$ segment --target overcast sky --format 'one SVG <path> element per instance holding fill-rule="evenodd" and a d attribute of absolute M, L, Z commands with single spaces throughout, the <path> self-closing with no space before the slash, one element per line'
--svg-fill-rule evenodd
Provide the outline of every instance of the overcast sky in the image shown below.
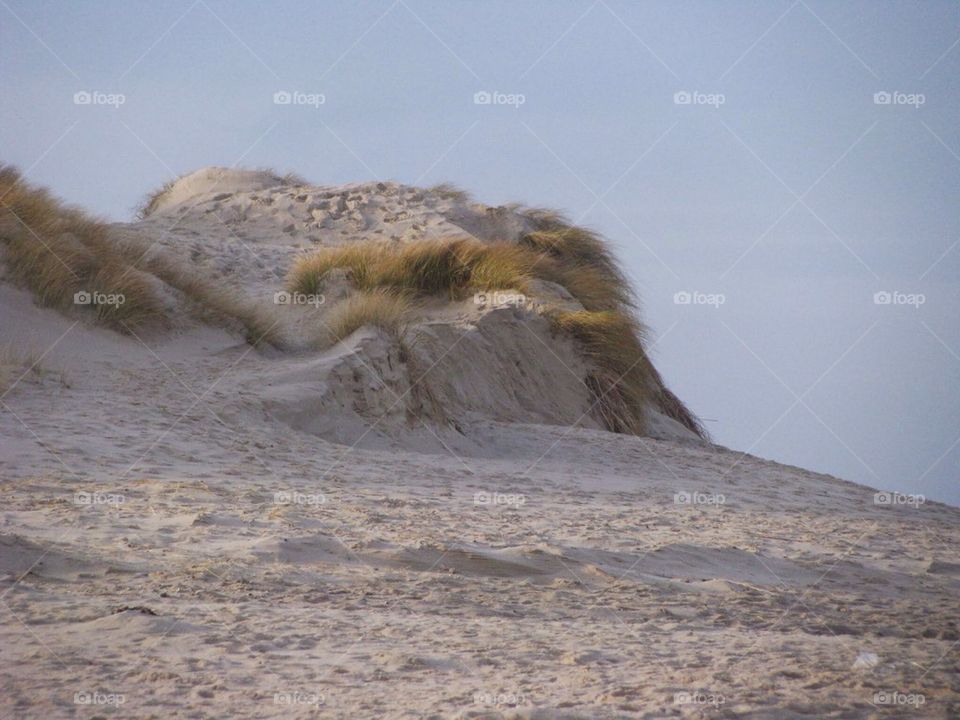
<path fill-rule="evenodd" d="M 297 172 L 318 185 L 387 178 L 416 185 L 452 181 L 486 204 L 514 202 L 559 208 L 613 241 L 641 297 L 657 363 L 673 389 L 700 415 L 720 444 L 880 487 L 960 503 L 960 6 L 955 2 L 626 2 L 615 0 L 252 2 L 195 1 L 90 3 L 0 0 L 0 156 L 68 200 L 115 220 L 127 220 L 141 197 L 171 177 L 207 165 L 263 166 Z M 288 105 L 273 102 L 277 92 L 296 93 Z"/>

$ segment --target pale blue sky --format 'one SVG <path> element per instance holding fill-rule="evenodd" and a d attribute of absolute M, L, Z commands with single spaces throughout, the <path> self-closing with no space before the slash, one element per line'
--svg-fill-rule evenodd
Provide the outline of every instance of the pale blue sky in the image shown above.
<path fill-rule="evenodd" d="M 887 489 L 914 492 L 960 504 L 960 127 L 960 5 L 954 2 L 768 2 L 478 1 L 224 2 L 220 0 L 80 3 L 0 0 L 0 156 L 67 199 L 115 220 L 128 219 L 138 199 L 173 175 L 211 164 L 273 167 L 324 184 L 387 178 L 420 185 L 452 180 L 486 204 L 516 202 L 560 208 L 612 240 L 641 296 L 658 363 L 674 390 L 700 415 L 721 444 Z M 278 90 L 324 94 L 321 107 L 274 105 Z M 474 105 L 473 94 L 482 90 L 525 95 L 522 106 Z M 723 306 L 676 305 L 675 292 L 723 293 Z M 123 106 L 73 104 L 77 91 L 124 94 Z M 874 304 L 878 290 L 925 295 L 923 306 Z M 675 92 L 723 94 L 722 105 L 674 103 Z M 875 92 L 922 94 L 923 104 L 875 104 Z"/>

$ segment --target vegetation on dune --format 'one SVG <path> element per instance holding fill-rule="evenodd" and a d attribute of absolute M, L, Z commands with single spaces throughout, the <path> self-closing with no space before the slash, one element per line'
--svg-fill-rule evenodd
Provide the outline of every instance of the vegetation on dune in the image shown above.
<path fill-rule="evenodd" d="M 445 182 L 433 186 L 428 189 L 429 192 L 442 198 L 447 200 L 451 200 L 459 202 L 466 202 L 470 200 L 470 196 L 467 192 L 452 184 L 452 183 Z"/>
<path fill-rule="evenodd" d="M 107 237 L 107 226 L 74 208 L 66 207 L 44 189 L 34 187 L 25 181 L 14 167 L 0 165 L 0 238 L 4 251 L 3 256 L 12 278 L 30 288 L 40 304 L 61 309 L 90 308 L 97 320 L 116 329 L 128 332 L 163 317 L 162 303 L 152 279 L 128 263 L 112 246 Z"/>
<path fill-rule="evenodd" d="M 333 341 L 339 342 L 360 328 L 366 326 L 378 327 L 398 337 L 402 336 L 411 306 L 409 299 L 405 295 L 385 289 L 376 289 L 355 294 L 335 306 L 324 319 Z"/>
<path fill-rule="evenodd" d="M 613 432 L 640 434 L 644 430 L 643 415 L 637 410 L 654 397 L 656 388 L 652 385 L 642 339 L 642 330 L 630 316 L 614 311 L 594 311 L 557 312 L 552 319 L 555 327 L 575 339 L 597 370 L 586 380 L 595 398 L 595 407 L 605 426 Z"/>
<path fill-rule="evenodd" d="M 461 298 L 474 289 L 513 288 L 523 289 L 533 276 L 530 271 L 538 257 L 516 245 L 508 243 L 483 243 L 473 240 L 428 240 L 399 244 L 379 242 L 358 243 L 323 249 L 316 253 L 302 258 L 295 264 L 288 278 L 289 290 L 303 293 L 318 293 L 328 273 L 337 268 L 345 269 L 352 285 L 361 291 L 385 288 L 420 296 L 444 295 L 453 299 Z"/>
<path fill-rule="evenodd" d="M 323 249 L 296 262 L 287 280 L 290 292 L 320 293 L 330 271 L 344 269 L 352 286 L 365 293 L 386 291 L 389 297 L 441 296 L 459 300 L 478 290 L 517 290 L 526 294 L 534 278 L 561 284 L 585 309 L 574 312 L 552 312 L 554 328 L 574 338 L 595 369 L 585 381 L 595 398 L 595 410 L 605 427 L 615 432 L 642 434 L 645 426 L 644 407 L 650 403 L 700 436 L 706 435 L 698 420 L 665 386 L 646 353 L 643 326 L 636 320 L 634 296 L 626 279 L 606 244 L 593 232 L 570 225 L 556 213 L 532 210 L 526 212 L 534 228 L 517 242 L 464 240 L 425 240 L 399 244 L 368 242 Z"/>

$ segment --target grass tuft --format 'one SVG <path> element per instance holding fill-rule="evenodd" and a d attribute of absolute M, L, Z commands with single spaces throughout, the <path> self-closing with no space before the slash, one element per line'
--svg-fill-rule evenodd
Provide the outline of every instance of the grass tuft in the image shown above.
<path fill-rule="evenodd" d="M 296 262 L 288 278 L 288 289 L 292 292 L 319 293 L 328 273 L 337 268 L 345 269 L 352 285 L 361 291 L 384 288 L 420 296 L 437 295 L 459 298 L 474 289 L 525 289 L 536 256 L 511 243 L 482 243 L 470 240 L 426 240 L 395 245 L 384 243 L 359 243 L 323 249 Z"/>
<path fill-rule="evenodd" d="M 70 387 L 64 371 L 51 371 L 42 362 L 42 354 L 34 350 L 22 350 L 10 343 L 0 347 L 0 399 L 23 382 L 39 382 L 49 375 L 55 375 L 63 387 Z"/>
<path fill-rule="evenodd" d="M 649 365 L 643 345 L 643 330 L 632 317 L 616 311 L 583 311 L 557 313 L 552 317 L 555 328 L 575 339 L 596 370 L 585 381 L 595 397 L 595 410 L 605 426 L 613 432 L 641 434 L 644 429 L 643 407 L 654 397 L 655 391 L 648 371 Z"/>
<path fill-rule="evenodd" d="M 340 342 L 361 327 L 370 326 L 379 328 L 397 337 L 402 337 L 411 306 L 410 300 L 404 295 L 385 289 L 358 292 L 340 303 L 332 309 L 325 320 L 334 342 Z"/>
<path fill-rule="evenodd" d="M 13 278 L 30 288 L 40 304 L 64 310 L 90 308 L 100 322 L 121 331 L 130 331 L 164 317 L 162 303 L 150 278 L 125 261 L 108 240 L 107 226 L 78 210 L 66 207 L 44 189 L 34 187 L 22 179 L 16 168 L 0 165 L 0 240 L 4 248 L 4 259 Z M 74 301 L 78 293 L 89 293 L 93 301 L 87 305 L 79 305 Z M 118 303 L 97 302 L 108 297 L 123 299 Z"/>
<path fill-rule="evenodd" d="M 430 193 L 438 196 L 443 199 L 456 201 L 464 203 L 470 201 L 470 195 L 465 191 L 449 182 L 445 182 L 433 186 L 428 189 Z"/>

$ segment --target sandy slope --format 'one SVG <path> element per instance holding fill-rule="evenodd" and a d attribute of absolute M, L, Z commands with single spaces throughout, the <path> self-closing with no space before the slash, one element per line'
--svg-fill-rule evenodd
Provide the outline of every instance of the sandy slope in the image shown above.
<path fill-rule="evenodd" d="M 654 439 L 606 434 L 588 416 L 569 417 L 590 404 L 575 384 L 576 362 L 544 329 L 509 310 L 465 306 L 434 308 L 423 344 L 424 361 L 445 347 L 449 360 L 428 371 L 456 422 L 416 421 L 405 412 L 410 379 L 395 370 L 387 340 L 369 330 L 324 353 L 256 351 L 234 334 L 191 321 L 164 333 L 127 338 L 34 306 L 27 293 L 2 283 L 0 325 L 3 341 L 50 350 L 43 363 L 66 377 L 28 375 L 4 397 L 0 415 L 2 499 L 0 527 L 0 718 L 12 717 L 520 717 L 524 718 L 701 717 L 954 717 L 960 714 L 960 510 L 929 502 L 918 507 L 877 505 L 871 489 L 694 441 L 665 422 Z M 518 219 L 396 185 L 271 190 L 256 176 L 209 191 L 208 177 L 142 224 L 116 228 L 132 242 L 152 241 L 252 293 L 269 299 L 298 248 L 377 234 L 508 233 Z M 497 348 L 535 360 L 540 376 L 485 372 Z"/>

